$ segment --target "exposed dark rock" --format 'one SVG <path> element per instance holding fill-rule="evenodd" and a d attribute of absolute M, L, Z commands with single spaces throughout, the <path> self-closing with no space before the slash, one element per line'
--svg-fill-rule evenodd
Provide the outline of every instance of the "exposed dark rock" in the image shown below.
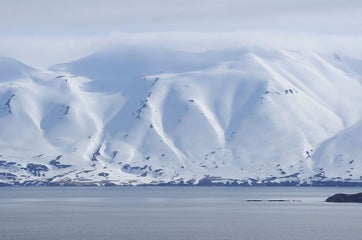
<path fill-rule="evenodd" d="M 60 155 L 56 157 L 56 159 L 50 161 L 49 164 L 53 165 L 55 167 L 60 169 L 62 168 L 66 168 L 71 167 L 71 165 L 63 164 L 61 164 L 59 160 L 62 156 L 63 155 Z"/>
<path fill-rule="evenodd" d="M 361 193 L 353 194 L 345 194 L 339 193 L 332 196 L 326 199 L 326 202 L 347 202 L 362 203 L 362 191 Z"/>
<path fill-rule="evenodd" d="M 109 176 L 109 173 L 102 172 L 97 175 L 99 176 L 105 177 Z"/>
<path fill-rule="evenodd" d="M 154 79 L 154 81 L 151 86 L 152 88 L 155 84 L 156 86 L 157 81 L 158 83 L 159 78 L 158 77 Z"/>
<path fill-rule="evenodd" d="M 68 114 L 70 110 L 70 106 L 66 106 L 65 108 L 64 115 L 67 115 Z"/>
<path fill-rule="evenodd" d="M 118 152 L 119 151 L 113 151 L 112 155 L 112 159 L 113 159 L 117 156 Z"/>
<path fill-rule="evenodd" d="M 328 178 L 325 176 L 325 172 L 323 168 L 316 169 L 316 171 L 320 173 L 314 175 L 315 178 L 318 178 L 322 180 Z"/>
<path fill-rule="evenodd" d="M 143 100 L 140 102 L 140 106 L 139 109 L 137 109 L 135 113 L 132 115 L 136 115 L 136 118 L 140 118 L 143 110 L 148 107 L 147 101 Z"/>
<path fill-rule="evenodd" d="M 101 145 L 97 148 L 96 152 L 93 153 L 91 161 L 98 161 L 97 157 L 101 155 L 100 153 Z"/>
<path fill-rule="evenodd" d="M 6 101 L 4 105 L 5 105 L 5 110 L 10 114 L 12 114 L 11 104 L 11 100 L 12 100 L 14 96 L 15 98 L 15 94 L 12 94 L 8 100 Z"/>
<path fill-rule="evenodd" d="M 9 162 L 2 160 L 0 160 L 0 169 L 2 167 L 7 168 L 11 167 L 17 163 L 15 162 Z"/>
<path fill-rule="evenodd" d="M 124 172 L 125 172 L 141 176 L 142 177 L 144 177 L 148 175 L 149 174 L 156 178 L 161 176 L 164 175 L 164 171 L 163 169 L 159 169 L 153 170 L 150 166 L 146 165 L 142 166 L 144 167 L 136 166 L 131 166 L 130 164 L 126 164 L 122 166 L 121 170 Z"/>
<path fill-rule="evenodd" d="M 122 166 L 122 171 L 143 176 L 145 176 L 148 174 L 146 173 L 153 170 L 147 165 L 142 166 L 144 167 L 135 166 L 132 166 L 128 164 L 126 164 Z"/>
<path fill-rule="evenodd" d="M 25 170 L 31 173 L 35 176 L 41 176 L 41 173 L 39 172 L 45 172 L 49 170 L 50 169 L 46 166 L 41 164 L 37 164 L 31 163 L 26 166 Z"/>
<path fill-rule="evenodd" d="M 81 172 L 78 173 L 88 173 L 96 170 L 94 169 L 90 170 L 85 170 Z"/>
<path fill-rule="evenodd" d="M 18 177 L 16 175 L 11 173 L 5 172 L 0 172 L 0 179 L 10 180 L 14 180 Z"/>

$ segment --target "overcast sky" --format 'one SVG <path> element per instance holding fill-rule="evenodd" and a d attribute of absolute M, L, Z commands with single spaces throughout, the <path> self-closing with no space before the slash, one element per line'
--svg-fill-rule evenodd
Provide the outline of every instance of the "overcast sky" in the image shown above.
<path fill-rule="evenodd" d="M 182 32 L 194 32 L 190 35 L 215 33 L 211 38 L 220 38 L 218 34 L 223 32 L 222 39 L 227 40 L 229 32 L 239 32 L 235 36 L 242 37 L 241 32 L 266 33 L 275 38 L 271 32 L 279 32 L 290 36 L 295 33 L 307 35 L 328 35 L 354 37 L 359 38 L 362 33 L 362 0 L 356 0 L 137 0 L 8 0 L 0 0 L 0 55 L 11 55 L 34 64 L 54 63 L 56 61 L 67 61 L 73 58 L 89 53 L 92 49 L 112 41 L 128 39 L 137 42 L 137 36 L 148 33 L 154 41 L 157 35 L 167 37 L 167 32 L 172 32 L 173 36 L 186 36 L 176 34 Z M 36 49 L 39 53 L 33 56 Z M 133 33 L 136 38 L 130 37 Z"/>

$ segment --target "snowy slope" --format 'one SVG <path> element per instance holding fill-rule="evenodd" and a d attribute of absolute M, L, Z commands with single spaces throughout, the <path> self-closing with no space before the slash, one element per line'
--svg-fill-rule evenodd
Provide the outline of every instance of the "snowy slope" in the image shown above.
<path fill-rule="evenodd" d="M 361 61 L 357 59 L 349 59 L 332 54 L 323 56 L 308 52 L 250 48 L 222 50 L 199 53 L 193 53 L 163 49 L 123 47 L 97 53 L 73 62 L 54 66 L 48 70 L 35 70 L 9 58 L 0 58 L 0 182 L 12 184 L 138 184 L 181 183 L 206 184 L 212 182 L 250 184 L 290 183 L 294 184 L 330 182 L 359 182 L 362 175 L 361 143 L 362 125 L 362 88 L 360 71 Z"/>

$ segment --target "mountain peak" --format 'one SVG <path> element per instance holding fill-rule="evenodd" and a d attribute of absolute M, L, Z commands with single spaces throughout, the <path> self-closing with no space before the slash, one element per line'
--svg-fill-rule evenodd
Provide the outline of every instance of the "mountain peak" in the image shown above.
<path fill-rule="evenodd" d="M 361 133 L 362 109 L 362 86 L 359 73 L 350 68 L 347 61 L 334 60 L 311 52 L 248 48 L 242 49 L 229 49 L 201 52 L 188 52 L 164 49 L 140 48 L 127 48 L 102 51 L 76 61 L 56 66 L 52 71 L 54 77 L 15 86 L 0 83 L 0 125 L 5 126 L 0 133 L 0 176 L 3 182 L 11 184 L 41 183 L 52 184 L 61 184 L 66 181 L 73 184 L 207 184 L 334 184 L 359 182 L 362 175 L 362 163 L 358 137 Z"/>
<path fill-rule="evenodd" d="M 13 80 L 17 78 L 19 78 L 23 76 L 27 73 L 33 70 L 32 68 L 22 63 L 15 59 L 8 57 L 4 56 L 0 56 L 0 81 L 4 81 Z"/>

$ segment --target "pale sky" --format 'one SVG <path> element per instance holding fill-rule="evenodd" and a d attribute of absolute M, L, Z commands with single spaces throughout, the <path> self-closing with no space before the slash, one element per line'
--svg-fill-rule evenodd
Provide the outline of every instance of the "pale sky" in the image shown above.
<path fill-rule="evenodd" d="M 270 36 L 272 41 L 280 42 L 275 35 L 276 31 L 282 40 L 287 36 L 302 34 L 303 38 L 310 35 L 312 40 L 302 40 L 309 43 L 315 41 L 312 45 L 318 45 L 317 36 L 332 36 L 336 45 L 336 39 L 343 37 L 360 39 L 362 32 L 362 0 L 356 0 L 137 0 L 17 0 L 0 0 L 0 55 L 9 55 L 31 64 L 40 65 L 71 60 L 89 53 L 104 45 L 127 39 L 133 42 L 141 42 L 140 35 L 145 41 L 162 42 L 162 38 L 173 38 L 181 46 L 180 38 L 188 41 L 194 36 L 203 35 L 202 39 L 209 37 L 208 41 L 217 42 L 221 39 L 230 43 L 236 42 L 232 38 L 243 38 L 252 36 L 249 41 L 254 41 L 257 35 L 264 39 Z"/>

